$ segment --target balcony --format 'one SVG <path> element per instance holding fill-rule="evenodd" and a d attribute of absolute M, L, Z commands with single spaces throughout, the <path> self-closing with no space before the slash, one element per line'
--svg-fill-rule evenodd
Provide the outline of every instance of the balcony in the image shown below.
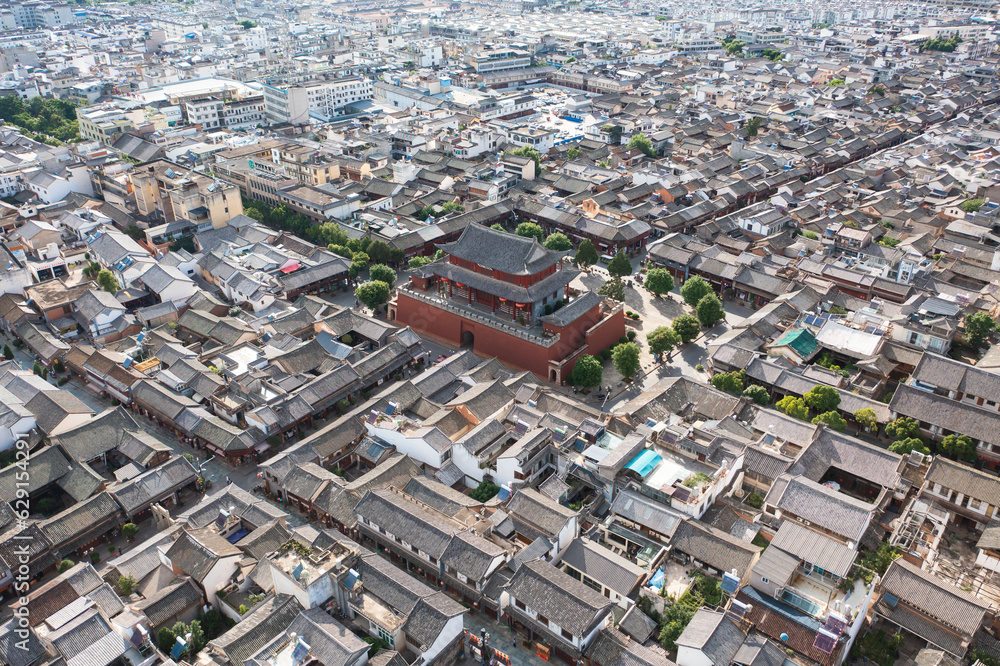
<path fill-rule="evenodd" d="M 467 319 L 490 327 L 505 333 L 528 341 L 536 345 L 548 348 L 554 345 L 561 338 L 558 334 L 550 336 L 544 335 L 542 327 L 538 324 L 528 327 L 521 326 L 507 318 L 497 316 L 489 311 L 473 305 L 463 304 L 406 286 L 397 287 L 398 293 L 404 294 L 409 297 L 429 304 L 440 309 L 448 311 Z"/>
<path fill-rule="evenodd" d="M 793 574 L 791 582 L 776 595 L 783 602 L 819 620 L 824 620 L 832 612 L 847 618 L 849 623 L 853 621 L 853 614 L 864 601 L 868 591 L 862 580 L 856 580 L 846 592 L 839 587 L 841 579 L 816 569 L 808 570 L 801 567 Z"/>

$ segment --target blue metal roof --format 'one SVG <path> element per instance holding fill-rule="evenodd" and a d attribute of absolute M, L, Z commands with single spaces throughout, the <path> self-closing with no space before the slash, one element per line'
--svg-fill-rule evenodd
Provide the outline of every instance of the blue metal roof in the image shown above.
<path fill-rule="evenodd" d="M 662 460 L 662 456 L 649 449 L 645 449 L 632 459 L 625 468 L 637 473 L 640 477 L 644 478 L 652 472 Z"/>

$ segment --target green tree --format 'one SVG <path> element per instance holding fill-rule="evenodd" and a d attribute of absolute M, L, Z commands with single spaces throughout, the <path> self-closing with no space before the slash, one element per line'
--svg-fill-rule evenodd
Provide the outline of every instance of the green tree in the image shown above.
<path fill-rule="evenodd" d="M 207 643 L 205 635 L 201 627 L 201 622 L 193 619 L 189 626 L 190 638 L 188 648 L 188 655 L 194 655 L 198 653 L 204 648 Z"/>
<path fill-rule="evenodd" d="M 567 156 L 569 160 L 574 160 L 578 158 L 581 154 L 581 152 L 578 148 L 574 147 L 575 148 L 570 148 L 567 152 Z"/>
<path fill-rule="evenodd" d="M 507 230 L 502 224 L 498 223 L 494 223 L 490 228 L 494 230 L 506 233 L 508 231 Z"/>
<path fill-rule="evenodd" d="M 843 432 L 846 428 L 847 424 L 844 418 L 837 411 L 827 411 L 816 416 L 811 422 L 815 425 L 821 423 L 825 424 L 829 427 L 839 432 Z"/>
<path fill-rule="evenodd" d="M 738 56 L 743 54 L 743 47 L 746 46 L 746 43 L 738 40 L 733 40 L 726 44 L 725 47 L 726 52 L 730 55 L 734 55 Z"/>
<path fill-rule="evenodd" d="M 674 287 L 674 281 L 672 276 L 668 270 L 660 268 L 655 268 L 647 271 L 644 283 L 647 289 L 658 297 L 670 292 Z"/>
<path fill-rule="evenodd" d="M 158 632 L 158 639 L 160 648 L 164 653 L 169 654 L 176 642 L 176 635 L 169 627 L 161 627 Z"/>
<path fill-rule="evenodd" d="M 370 280 L 383 282 L 390 285 L 394 285 L 397 278 L 396 272 L 391 268 L 383 264 L 375 264 L 370 267 L 369 272 L 369 276 Z"/>
<path fill-rule="evenodd" d="M 725 317 L 725 312 L 722 303 L 714 293 L 710 293 L 702 298 L 699 302 L 696 308 L 696 314 L 699 321 L 704 327 L 710 327 L 714 325 Z"/>
<path fill-rule="evenodd" d="M 516 235 L 528 238 L 536 238 L 540 244 L 544 241 L 544 231 L 539 224 L 532 222 L 522 222 L 516 227 L 515 232 Z"/>
<path fill-rule="evenodd" d="M 906 438 L 898 440 L 889 445 L 888 450 L 891 452 L 902 455 L 907 455 L 912 451 L 917 451 L 928 456 L 931 452 L 922 439 L 915 437 Z"/>
<path fill-rule="evenodd" d="M 544 246 L 548 249 L 553 251 L 564 252 L 572 249 L 572 244 L 569 238 L 565 234 L 558 232 L 551 234 L 545 239 Z"/>
<path fill-rule="evenodd" d="M 694 616 L 697 609 L 684 604 L 675 603 L 665 609 L 661 622 L 661 627 L 659 638 L 662 646 L 665 650 L 672 651 L 677 650 L 676 640 L 680 637 L 686 627 Z"/>
<path fill-rule="evenodd" d="M 135 537 L 139 530 L 138 526 L 133 523 L 129 522 L 122 525 L 122 535 L 127 539 L 125 540 L 131 541 Z"/>
<path fill-rule="evenodd" d="M 632 342 L 618 344 L 614 349 L 612 353 L 612 361 L 614 366 L 623 377 L 630 378 L 634 376 L 640 368 L 640 351 L 638 345 Z"/>
<path fill-rule="evenodd" d="M 416 269 L 421 267 L 427 264 L 433 262 L 431 258 L 423 256 L 416 256 L 409 259 L 408 263 L 409 269 Z"/>
<path fill-rule="evenodd" d="M 137 586 L 136 580 L 132 574 L 125 574 L 119 578 L 116 584 L 117 590 L 121 596 L 126 597 L 130 596 Z"/>
<path fill-rule="evenodd" d="M 989 334 L 993 331 L 997 329 L 997 322 L 990 315 L 985 312 L 976 312 L 965 317 L 964 323 L 965 325 L 966 338 L 969 344 L 976 349 L 982 348 Z"/>
<path fill-rule="evenodd" d="M 977 456 L 976 446 L 970 437 L 963 435 L 957 435 L 953 434 L 944 437 L 938 445 L 938 450 L 951 459 L 970 462 L 976 460 Z"/>
<path fill-rule="evenodd" d="M 609 274 L 614 277 L 623 277 L 632 274 L 633 268 L 624 250 L 619 250 L 609 264 L 607 269 Z"/>
<path fill-rule="evenodd" d="M 746 133 L 748 137 L 753 137 L 757 136 L 763 120 L 759 116 L 755 116 L 746 123 Z"/>
<path fill-rule="evenodd" d="M 643 134 L 640 133 L 632 135 L 626 147 L 629 150 L 634 149 L 638 149 L 648 157 L 654 157 L 655 153 L 651 139 Z"/>
<path fill-rule="evenodd" d="M 981 209 L 984 204 L 985 206 L 985 199 L 970 199 L 960 204 L 959 208 L 965 212 L 976 212 Z"/>
<path fill-rule="evenodd" d="M 478 484 L 477 488 L 470 492 L 470 497 L 474 500 L 483 503 L 487 502 L 499 493 L 500 487 L 488 481 L 484 480 Z"/>
<path fill-rule="evenodd" d="M 349 248 L 343 245 L 338 245 L 330 244 L 328 246 L 328 250 L 333 253 L 337 255 L 345 258 L 351 260 L 354 256 L 354 252 Z"/>
<path fill-rule="evenodd" d="M 809 410 L 808 406 L 801 398 L 797 398 L 793 396 L 787 396 L 777 402 L 775 406 L 778 410 L 790 416 L 803 420 L 808 420 L 809 416 Z"/>
<path fill-rule="evenodd" d="M 613 277 L 602 285 L 598 291 L 598 294 L 619 302 L 623 302 L 625 294 L 625 286 L 621 278 Z"/>
<path fill-rule="evenodd" d="M 378 239 L 371 241 L 365 250 L 373 264 L 389 264 L 392 260 L 392 249 L 388 244 Z"/>
<path fill-rule="evenodd" d="M 839 404 L 841 399 L 838 391 L 832 387 L 823 385 L 816 385 L 806 393 L 802 398 L 810 408 L 820 413 L 828 412 L 836 409 Z"/>
<path fill-rule="evenodd" d="M 599 256 L 593 243 L 589 239 L 584 239 L 577 248 L 577 252 L 575 256 L 574 261 L 578 267 L 586 268 L 598 262 Z"/>
<path fill-rule="evenodd" d="M 255 22 L 248 19 L 246 19 L 237 22 L 237 25 L 240 25 L 245 31 L 258 26 Z"/>
<path fill-rule="evenodd" d="M 75 566 L 77 564 L 70 559 L 65 559 L 60 561 L 58 567 L 58 571 L 60 574 L 64 573 Z"/>
<path fill-rule="evenodd" d="M 571 377 L 574 384 L 586 387 L 600 386 L 603 375 L 603 366 L 600 360 L 591 355 L 583 355 L 577 361 L 574 366 Z"/>
<path fill-rule="evenodd" d="M 14 360 L 14 353 L 9 345 L 5 344 L 3 350 L 4 358 L 7 360 Z"/>
<path fill-rule="evenodd" d="M 687 314 L 678 316 L 671 325 L 681 338 L 682 342 L 686 343 L 697 338 L 701 330 L 701 325 L 697 317 Z"/>
<path fill-rule="evenodd" d="M 40 376 L 42 373 L 42 366 L 40 362 L 39 361 L 35 361 L 33 365 L 33 374 Z"/>
<path fill-rule="evenodd" d="M 877 414 L 872 408 L 859 408 L 853 414 L 855 421 L 860 425 L 867 430 L 871 430 L 877 428 L 878 424 Z"/>
<path fill-rule="evenodd" d="M 513 151 L 508 152 L 515 156 L 528 158 L 533 160 L 535 164 L 535 171 L 536 175 L 540 173 L 541 169 L 540 165 L 541 159 L 540 153 L 535 149 L 528 146 L 523 146 Z"/>
<path fill-rule="evenodd" d="M 918 421 L 912 418 L 906 417 L 899 417 L 887 424 L 885 430 L 886 434 L 891 438 L 898 440 L 916 437 L 920 437 L 920 427 Z"/>
<path fill-rule="evenodd" d="M 711 382 L 714 387 L 718 389 L 738 396 L 744 390 L 745 375 L 745 371 L 741 371 L 736 372 L 724 373 L 718 373 L 713 376 Z"/>
<path fill-rule="evenodd" d="M 661 326 L 648 333 L 646 337 L 650 352 L 654 354 L 663 354 L 668 353 L 681 344 L 681 337 L 671 328 L 667 326 Z"/>
<path fill-rule="evenodd" d="M 700 276 L 693 276 L 686 281 L 680 288 L 680 293 L 686 304 L 693 308 L 697 307 L 698 303 L 707 295 L 713 292 L 711 285 Z"/>
<path fill-rule="evenodd" d="M 742 395 L 748 397 L 756 404 L 762 406 L 766 406 L 770 401 L 770 395 L 765 387 L 758 385 L 751 385 L 745 388 Z"/>
<path fill-rule="evenodd" d="M 391 286 L 383 281 L 366 281 L 355 289 L 355 297 L 367 307 L 374 310 L 389 301 L 391 293 Z"/>
<path fill-rule="evenodd" d="M 97 283 L 104 290 L 113 294 L 118 291 L 118 284 L 113 274 L 108 269 L 101 269 L 97 276 Z"/>

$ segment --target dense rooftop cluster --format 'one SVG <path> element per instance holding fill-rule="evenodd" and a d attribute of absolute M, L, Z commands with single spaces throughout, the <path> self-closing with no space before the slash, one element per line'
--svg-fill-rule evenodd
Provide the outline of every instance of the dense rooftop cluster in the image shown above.
<path fill-rule="evenodd" d="M 371 0 L 349 3 L 59 3 L 0 1 L 0 429 L 0 663 L 12 666 L 455 666 L 469 659 L 507 666 L 553 661 L 591 666 L 1000 664 L 1000 353 L 1000 102 L 997 4 L 985 0 L 767 5 L 527 0 L 402 4 Z"/>

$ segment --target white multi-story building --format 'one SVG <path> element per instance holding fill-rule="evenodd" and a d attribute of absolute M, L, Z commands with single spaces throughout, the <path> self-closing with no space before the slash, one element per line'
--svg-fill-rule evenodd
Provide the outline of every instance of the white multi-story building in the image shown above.
<path fill-rule="evenodd" d="M 372 99 L 374 95 L 374 86 L 373 81 L 359 77 L 332 81 L 317 82 L 292 86 L 265 85 L 263 89 L 266 121 L 271 124 L 278 123 L 302 124 L 307 122 L 310 114 L 329 119 L 343 114 L 343 108 L 352 103 Z"/>

